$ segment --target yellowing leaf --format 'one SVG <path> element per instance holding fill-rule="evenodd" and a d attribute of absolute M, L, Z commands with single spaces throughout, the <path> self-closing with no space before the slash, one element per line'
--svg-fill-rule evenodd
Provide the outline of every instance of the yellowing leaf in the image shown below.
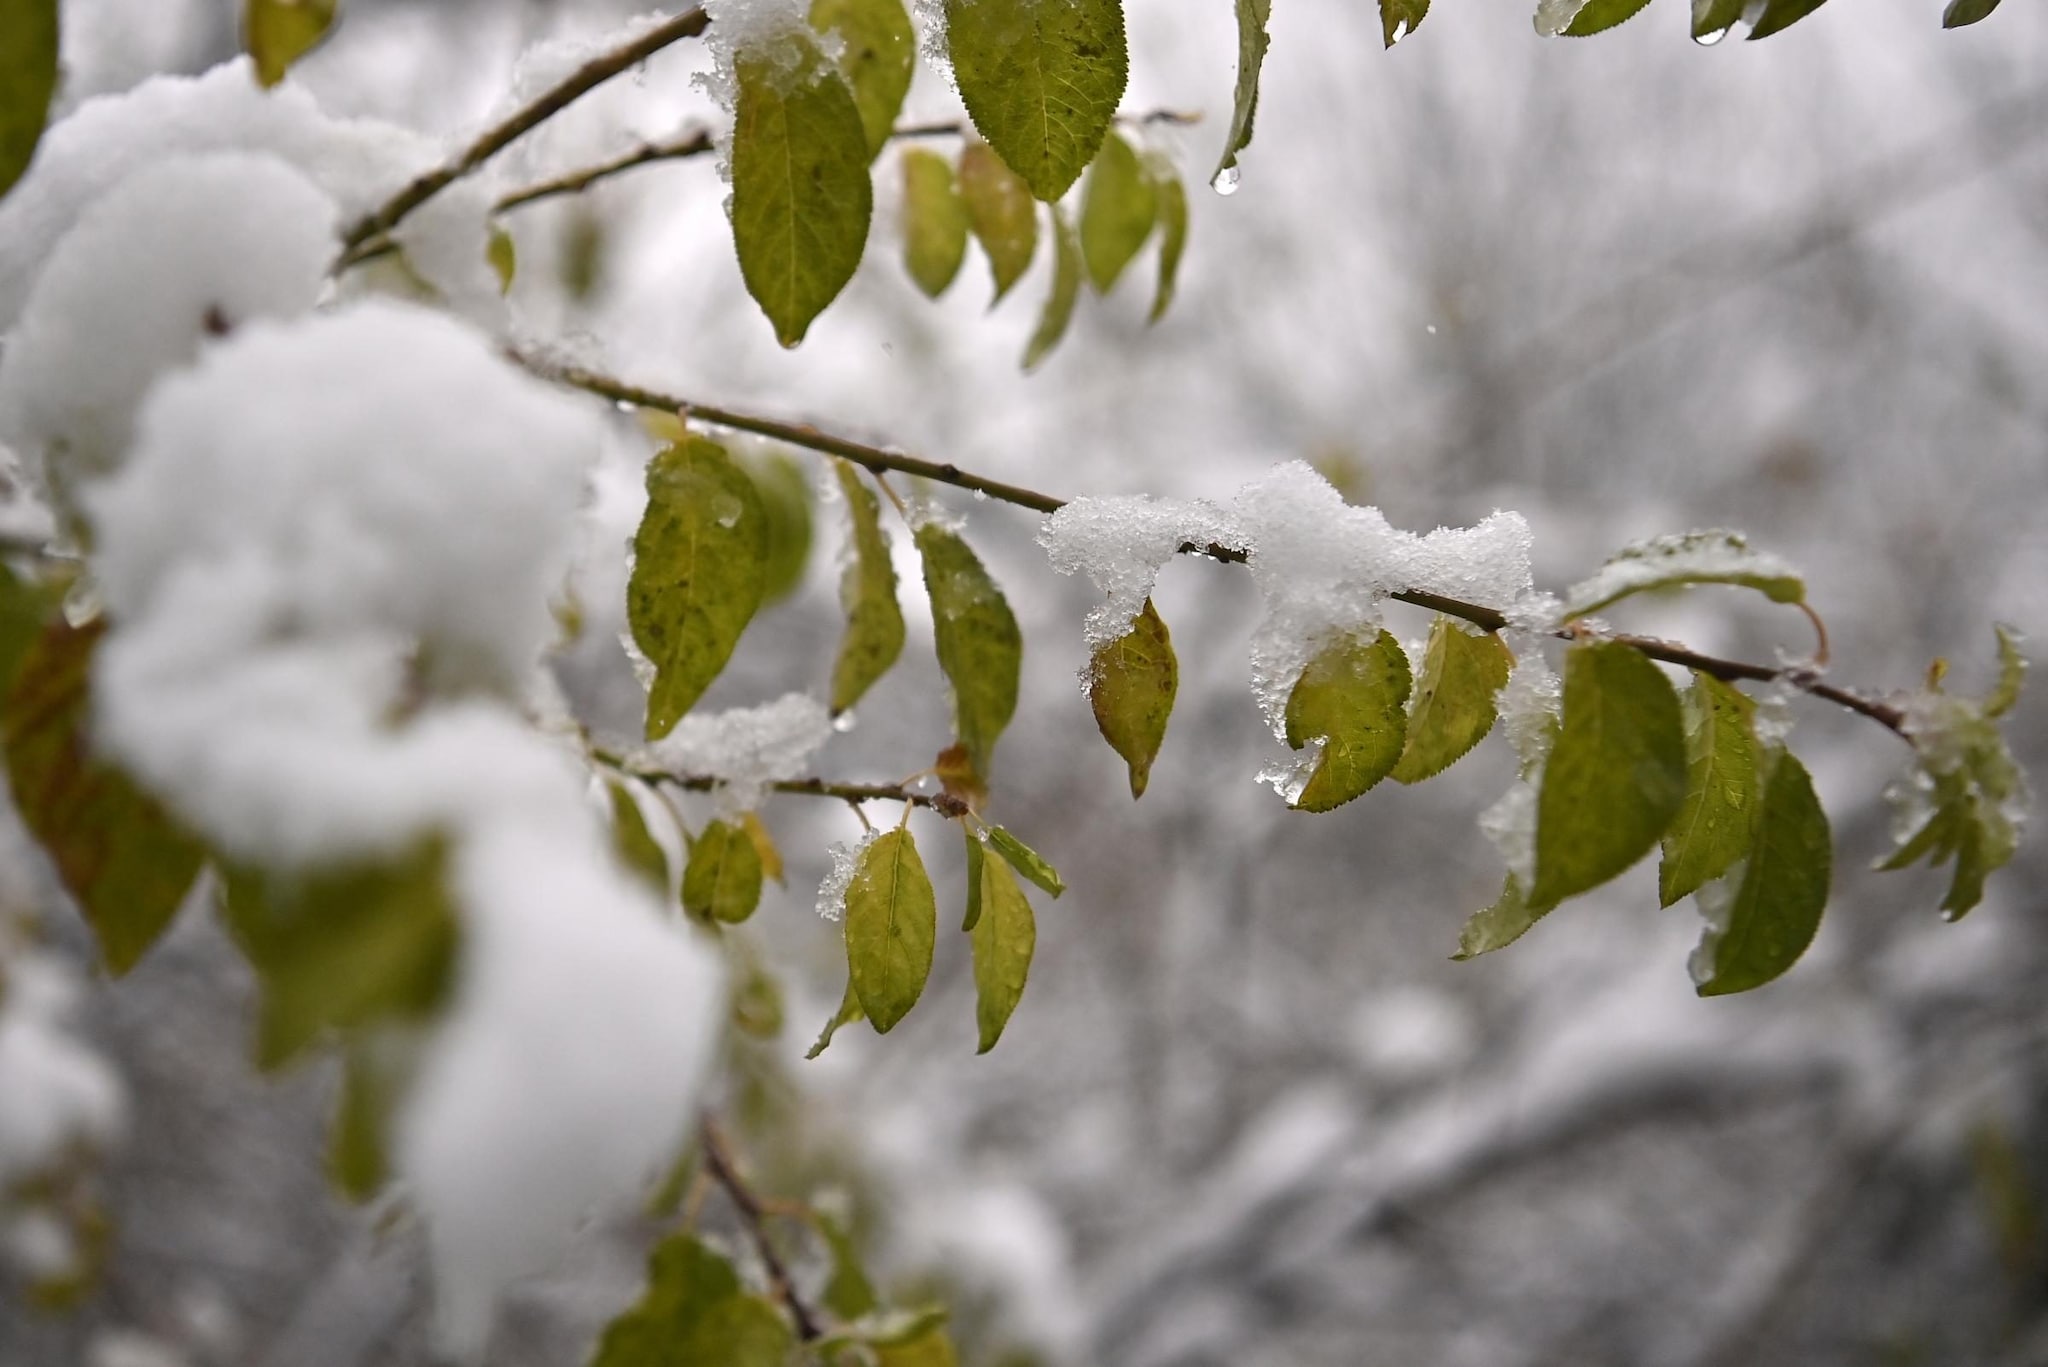
<path fill-rule="evenodd" d="M 845 81 L 805 39 L 787 35 L 777 41 L 801 47 L 797 53 L 740 53 L 735 60 L 737 91 L 731 151 L 733 233 L 743 278 L 785 347 L 796 347 L 817 315 L 838 295 L 857 267 L 864 250 L 872 208 L 868 146 L 861 113 Z"/>
<path fill-rule="evenodd" d="M 648 506 L 633 543 L 635 558 L 627 592 L 628 619 L 635 643 L 657 669 L 649 700 L 646 735 L 653 740 L 669 733 L 721 671 L 760 602 L 766 575 L 767 520 L 754 484 L 717 443 L 692 436 L 657 455 L 647 469 Z"/>
<path fill-rule="evenodd" d="M 1054 278 L 1037 327 L 1029 341 L 1021 364 L 1027 372 L 1036 368 L 1061 340 L 1071 320 L 1080 289 L 1082 274 L 1081 253 L 1075 233 L 1062 209 L 1055 205 L 1050 208 L 1055 248 L 1055 267 Z"/>
<path fill-rule="evenodd" d="M 1751 851 L 1758 811 L 1757 745 L 1753 725 L 1754 703 L 1732 685 L 1698 671 L 1683 703 L 1687 753 L 1686 791 L 1678 815 L 1663 837 L 1663 857 L 1659 873 L 1660 903 L 1668 907 L 1713 879 L 1719 878 Z"/>
<path fill-rule="evenodd" d="M 1406 654 L 1392 634 L 1380 630 L 1373 639 L 1347 635 L 1330 642 L 1311 660 L 1291 690 L 1284 719 L 1288 746 L 1298 750 L 1319 739 L 1325 745 L 1305 785 L 1290 804 L 1299 810 L 1326 812 L 1361 795 L 1390 773 L 1402 754 L 1406 732 L 1406 705 L 1412 682 Z"/>
<path fill-rule="evenodd" d="M 667 855 L 651 833 L 639 800 L 626 782 L 614 779 L 608 782 L 612 811 L 614 849 L 626 866 L 641 877 L 653 891 L 666 899 L 670 886 Z"/>
<path fill-rule="evenodd" d="M 1026 271 L 1036 250 L 1037 210 L 1028 185 L 985 144 L 970 140 L 961 152 L 958 177 L 960 191 L 975 239 L 980 243 L 991 267 L 995 300 L 999 301 Z"/>
<path fill-rule="evenodd" d="M 1150 236 L 1159 216 L 1158 191 L 1136 152 L 1122 136 L 1113 132 L 1106 137 L 1088 172 L 1084 187 L 1079 229 L 1080 245 L 1089 280 L 1097 293 L 1106 294 Z"/>
<path fill-rule="evenodd" d="M 1403 751 L 1389 777 L 1408 785 L 1438 775 L 1466 754 L 1492 729 L 1497 715 L 1495 696 L 1505 684 L 1512 664 L 1511 654 L 1496 634 L 1471 631 L 1448 617 L 1439 616 L 1433 624 L 1425 651 L 1421 676 L 1416 682 Z"/>
<path fill-rule="evenodd" d="M 0 0 L 0 195 L 4 195 L 28 168 L 44 128 L 59 72 L 59 0 Z"/>
<path fill-rule="evenodd" d="M 682 883 L 682 900 L 686 911 L 701 920 L 735 924 L 748 920 L 759 904 L 764 873 L 757 848 L 743 829 L 725 820 L 714 820 L 692 841 Z"/>
<path fill-rule="evenodd" d="M 902 154 L 904 258 L 907 271 L 927 297 L 938 298 L 956 277 L 963 262 L 970 228 L 967 205 L 955 185 L 952 167 L 941 155 L 926 149 L 912 147 Z"/>
<path fill-rule="evenodd" d="M 730 1263 L 692 1233 L 671 1235 L 650 1257 L 647 1290 L 638 1304 L 607 1326 L 591 1367 L 672 1367 L 714 1363 L 721 1367 L 784 1367 L 795 1346 L 794 1335 L 782 1313 L 766 1300 L 746 1292 Z"/>
<path fill-rule="evenodd" d="M 853 553 L 842 571 L 840 598 L 848 622 L 834 668 L 830 706 L 834 715 L 849 710 L 896 661 L 904 643 L 905 632 L 888 538 L 879 521 L 879 500 L 850 463 L 837 460 L 834 468 L 850 518 Z"/>
<path fill-rule="evenodd" d="M 1020 631 L 1003 594 L 959 535 L 932 522 L 915 532 L 933 613 L 936 654 L 954 695 L 957 740 L 964 745 L 976 773 L 986 781 L 994 747 L 1015 711 L 1021 667 L 1022 643 Z"/>
<path fill-rule="evenodd" d="M 487 243 L 487 260 L 499 282 L 501 294 L 509 293 L 515 281 L 517 268 L 517 253 L 516 244 L 511 234 L 502 228 L 494 226 L 490 232 Z"/>
<path fill-rule="evenodd" d="M 1711 924 L 1694 956 L 1694 977 L 1701 997 L 1748 991 L 1783 975 L 1803 953 L 1815 935 L 1828 897 L 1832 858 L 1829 825 L 1803 766 L 1791 753 L 1780 750 L 1765 762 L 1768 771 L 1755 842 L 1731 899 L 1708 912 Z M 1707 912 L 1710 901 L 1703 891 L 1702 908 Z"/>
<path fill-rule="evenodd" d="M 93 931 L 108 970 L 117 976 L 130 970 L 169 925 L 197 876 L 204 853 L 168 812 L 118 770 L 92 754 L 89 684 L 93 657 L 105 630 L 104 621 L 78 629 L 59 620 L 47 626 L 27 649 L 0 711 L 0 730 L 14 805 Z"/>
<path fill-rule="evenodd" d="M 333 26 L 337 8 L 336 0 L 246 0 L 244 11 L 244 37 L 261 85 L 271 87 L 282 81 L 289 67 L 319 44 Z"/>
<path fill-rule="evenodd" d="M 1042 201 L 1060 199 L 1095 156 L 1124 92 L 1128 64 L 1122 0 L 944 0 L 947 46 L 960 94 L 979 133 Z"/>
<path fill-rule="evenodd" d="M 988 843 L 1018 872 L 1056 899 L 1064 892 L 1065 886 L 1057 871 L 1041 856 L 1003 827 L 990 825 L 987 829 Z"/>
<path fill-rule="evenodd" d="M 1657 665 L 1628 645 L 1609 641 L 1575 645 L 1566 655 L 1562 726 L 1543 772 L 1538 802 L 1535 883 L 1528 900 L 1533 908 L 1544 909 L 1617 876 L 1647 853 L 1676 817 L 1685 792 L 1686 750 L 1678 697 Z"/>
<path fill-rule="evenodd" d="M 896 829 L 877 837 L 861 851 L 846 894 L 845 926 L 852 985 L 861 1007 L 879 1033 L 886 1033 L 906 1015 L 921 994 L 931 968 L 936 930 L 936 903 L 930 881 L 908 829 Z"/>
<path fill-rule="evenodd" d="M 886 144 L 911 83 L 916 57 L 916 39 L 908 14 L 900 0 L 812 0 L 808 23 L 821 33 L 836 33 L 843 42 L 837 65 L 852 92 L 861 115 L 870 161 Z"/>
<path fill-rule="evenodd" d="M 1162 158 L 1153 158 L 1148 164 L 1154 180 L 1161 231 L 1157 283 L 1148 321 L 1154 324 L 1164 317 L 1174 298 L 1180 264 L 1184 253 L 1188 228 L 1188 205 L 1185 187 L 1171 163 Z"/>
<path fill-rule="evenodd" d="M 756 812 L 748 811 L 742 815 L 742 828 L 755 848 L 765 878 L 773 881 L 779 885 L 787 885 L 782 856 L 770 830 Z"/>
<path fill-rule="evenodd" d="M 228 928 L 255 970 L 263 990 L 258 1026 L 257 1062 L 266 1069 L 285 1063 L 330 1030 L 389 1020 L 418 1020 L 440 1008 L 452 982 L 459 932 L 447 885 L 446 842 L 432 837 L 393 861 L 290 871 L 239 867 L 225 870 L 221 909 Z"/>
<path fill-rule="evenodd" d="M 1148 598 L 1126 635 L 1095 649 L 1088 675 L 1088 691 L 1098 729 L 1110 746 L 1126 761 L 1133 799 L 1140 798 L 1148 785 L 1150 769 L 1162 745 L 1177 692 L 1178 667 L 1168 628 Z"/>
<path fill-rule="evenodd" d="M 1262 65 L 1270 42 L 1266 29 L 1270 16 L 1271 0 L 1236 0 L 1235 6 L 1239 39 L 1237 71 L 1233 113 L 1221 159 L 1212 181 L 1218 189 L 1228 192 L 1235 189 L 1238 177 L 1238 155 L 1253 139 Z"/>
<path fill-rule="evenodd" d="M 980 913 L 971 932 L 979 1034 L 979 1052 L 985 1053 L 994 1047 L 1023 992 L 1035 946 L 1035 924 L 1031 907 L 1004 859 L 979 860 Z"/>

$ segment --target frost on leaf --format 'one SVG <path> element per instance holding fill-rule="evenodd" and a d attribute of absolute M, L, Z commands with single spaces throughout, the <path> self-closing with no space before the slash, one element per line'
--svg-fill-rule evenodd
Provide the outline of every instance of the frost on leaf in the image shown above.
<path fill-rule="evenodd" d="M 1948 919 L 1958 919 L 1981 901 L 1987 876 L 2013 859 L 2031 803 L 2030 792 L 1997 724 L 2018 700 L 2026 666 L 2017 632 L 2002 626 L 1997 629 L 2000 663 L 1999 678 L 1985 699 L 1971 699 L 1948 694 L 1936 683 L 1906 702 L 1904 728 L 1918 755 L 1915 772 L 1893 784 L 1887 794 L 1893 805 L 1896 849 L 1876 867 L 1897 870 L 1924 859 L 1936 866 L 1954 860 L 1954 876 L 1940 907 Z"/>
<path fill-rule="evenodd" d="M 731 817 L 760 806 L 772 784 L 801 776 L 812 757 L 834 734 L 826 707 L 808 695 L 793 692 L 763 704 L 683 717 L 666 737 L 636 749 L 629 760 L 634 769 L 714 780 L 721 814 Z"/>
<path fill-rule="evenodd" d="M 1742 534 L 1719 529 L 1656 538 L 1629 546 L 1607 562 L 1598 573 L 1576 585 L 1566 595 L 1563 618 L 1566 622 L 1592 613 L 1637 593 L 1704 583 L 1732 584 L 1754 589 L 1775 602 L 1792 604 L 1804 601 L 1805 587 L 1799 574 L 1776 556 L 1751 549 Z"/>

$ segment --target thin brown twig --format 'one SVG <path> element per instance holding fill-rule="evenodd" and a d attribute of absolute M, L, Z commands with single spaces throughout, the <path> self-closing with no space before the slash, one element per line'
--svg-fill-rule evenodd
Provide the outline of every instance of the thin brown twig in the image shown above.
<path fill-rule="evenodd" d="M 709 24 L 709 16 L 701 6 L 686 10 L 649 28 L 630 41 L 583 64 L 545 92 L 481 133 L 456 158 L 416 178 L 378 208 L 354 224 L 345 235 L 339 269 L 355 263 L 360 252 L 388 235 L 401 221 L 451 184 L 469 174 L 503 148 L 556 115 L 585 94 L 678 41 L 700 35 Z"/>
<path fill-rule="evenodd" d="M 893 801 L 912 806 L 931 807 L 934 798 L 901 784 L 840 782 L 813 777 L 769 782 L 766 786 L 772 792 L 833 799 L 856 805 L 866 801 Z M 625 756 L 602 748 L 592 748 L 589 753 L 596 762 L 621 774 L 694 792 L 710 792 L 726 785 L 727 780 L 711 776 L 674 773 L 630 762 Z"/>
<path fill-rule="evenodd" d="M 689 159 L 708 154 L 716 147 L 713 135 L 709 129 L 693 128 L 666 140 L 647 142 L 605 161 L 507 192 L 493 205 L 493 213 L 502 213 L 555 197 L 578 193 L 597 183 L 639 167 L 666 161 Z M 967 136 L 973 132 L 972 125 L 962 119 L 900 125 L 888 135 L 893 140 Z M 1156 109 L 1142 113 L 1118 116 L 1119 121 L 1134 125 L 1166 124 L 1184 127 L 1199 122 L 1200 114 L 1168 109 Z"/>
<path fill-rule="evenodd" d="M 716 1120 L 706 1115 L 701 1130 L 706 1169 L 731 1201 L 760 1257 L 774 1294 L 788 1307 L 802 1343 L 814 1343 L 825 1335 L 817 1315 L 798 1293 L 784 1263 L 768 1235 L 765 1222 L 769 1209 L 738 1173 Z"/>
<path fill-rule="evenodd" d="M 813 427 L 700 404 L 624 382 L 575 366 L 553 364 L 515 352 L 513 358 L 541 376 L 618 402 L 675 413 L 716 426 L 750 432 L 848 460 L 878 474 L 896 470 L 980 493 L 1010 504 L 1049 514 L 1065 506 L 1066 500 L 968 473 L 949 463 L 936 462 L 822 432 Z M 1612 633 L 1606 637 L 1630 646 L 1650 658 L 1700 671 L 1725 681 L 1782 682 L 1863 716 L 1903 736 L 1905 715 L 1899 707 L 1820 680 L 1812 666 L 1769 666 L 1714 657 L 1654 638 Z M 1464 620 L 1491 633 L 1510 626 L 1504 611 L 1421 590 L 1403 590 L 1389 597 Z M 1182 554 L 1200 554 L 1226 563 L 1247 563 L 1248 556 L 1236 547 L 1187 543 L 1178 548 Z M 811 788 L 783 788 L 787 791 L 816 791 Z M 1559 636 L 1576 639 L 1568 630 Z"/>

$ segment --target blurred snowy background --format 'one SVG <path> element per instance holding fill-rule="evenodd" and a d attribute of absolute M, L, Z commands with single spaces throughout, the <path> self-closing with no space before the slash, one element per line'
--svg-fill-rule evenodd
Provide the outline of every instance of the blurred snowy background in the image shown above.
<path fill-rule="evenodd" d="M 1088 589 L 1047 569 L 1030 514 L 947 494 L 1026 626 L 1025 695 L 999 759 L 996 814 L 1059 864 L 1072 891 L 1042 908 L 1032 985 L 995 1054 L 975 1059 L 966 944 L 944 944 L 926 1000 L 886 1041 L 858 1027 L 801 1063 L 844 982 L 836 931 L 811 912 L 826 843 L 854 833 L 842 808 L 781 798 L 768 810 L 791 869 L 748 930 L 787 989 L 785 1038 L 742 1059 L 746 1087 L 726 1102 L 769 1184 L 840 1173 L 896 1281 L 953 1299 L 968 1362 L 1180 1367 L 1232 1364 L 2048 1364 L 2048 954 L 2041 850 L 2029 845 L 1966 923 L 1939 925 L 1937 875 L 1867 873 L 1886 841 L 1882 788 L 1905 754 L 1883 731 L 1804 703 L 1795 737 L 1836 824 L 1836 891 L 1818 944 L 1786 979 L 1747 998 L 1696 1001 L 1683 965 L 1699 924 L 1689 904 L 1658 913 L 1647 865 L 1480 962 L 1448 963 L 1461 919 L 1497 891 L 1501 869 L 1473 822 L 1512 774 L 1499 739 L 1426 787 L 1377 792 L 1324 818 L 1290 814 L 1252 776 L 1276 751 L 1247 688 L 1245 646 L 1257 607 L 1248 575 L 1206 562 L 1170 566 L 1157 597 L 1182 657 L 1182 696 L 1147 798 L 1135 806 L 1075 687 Z M 1418 531 L 1512 507 L 1536 526 L 1539 582 L 1561 587 L 1634 536 L 1728 524 L 1805 568 L 1847 684 L 1907 687 L 1944 653 L 1967 690 L 1988 675 L 1993 619 L 2043 635 L 2048 526 L 2048 9 L 2014 0 L 1978 27 L 1943 34 L 1936 0 L 1842 0 L 1767 43 L 1695 47 L 1679 0 L 1592 40 L 1538 40 L 1523 2 L 1443 0 L 1418 33 L 1382 53 L 1375 8 L 1358 0 L 1277 0 L 1256 137 L 1235 196 L 1202 191 L 1225 128 L 1236 40 L 1225 0 L 1131 0 L 1131 109 L 1198 110 L 1199 126 L 1150 132 L 1196 191 L 1178 305 L 1148 330 L 1142 267 L 1108 300 L 1086 300 L 1064 347 L 1029 379 L 1016 366 L 1050 273 L 1044 261 L 992 315 L 978 257 L 937 307 L 916 294 L 896 257 L 888 154 L 868 262 L 798 352 L 783 352 L 741 288 L 710 160 L 656 166 L 514 217 L 520 323 L 634 379 L 705 401 L 804 418 L 1062 496 L 1141 492 L 1220 498 L 1285 458 L 1311 458 L 1352 494 Z M 12 1367 L 391 1367 L 424 1362 L 427 1295 L 413 1232 L 335 1203 L 319 1169 L 330 1075 L 259 1079 L 246 1062 L 250 979 L 208 917 L 191 908 L 172 937 L 120 986 L 86 985 L 77 1017 L 127 1089 L 126 1138 L 106 1170 L 113 1239 L 105 1286 L 75 1317 L 47 1318 L 0 1297 L 0 1362 Z M 597 38 L 637 7 L 600 0 L 345 0 L 344 27 L 295 74 L 328 106 L 457 136 L 505 107 L 533 44 Z M 70 0 L 67 103 L 230 56 L 235 6 L 221 0 Z M 509 186 L 714 118 L 688 44 L 587 100 L 501 160 Z M 497 1367 L 581 1362 L 594 1329 L 636 1294 L 643 1228 L 592 1229 L 586 1257 L 512 1306 L 489 1360 Z M 806 589 L 757 621 L 707 706 L 823 688 L 836 635 L 835 510 L 826 507 Z M 905 660 L 818 763 L 830 778 L 888 779 L 921 765 L 947 739 L 928 630 L 914 620 Z M 1808 647 L 1798 617 L 1706 590 L 1629 611 L 1627 624 L 1749 659 Z M 593 717 L 630 729 L 630 675 L 606 645 L 567 667 Z M 1 892 L 18 911 L 48 899 L 32 858 L 10 843 Z M 2015 752 L 2036 775 L 2048 750 L 2038 689 L 2012 724 Z M 924 69 L 907 115 L 950 118 L 955 97 Z M 90 972 L 83 931 L 53 912 L 56 949 Z M 637 430 L 621 418 L 617 488 L 630 491 Z M 960 876 L 933 832 L 942 906 Z"/>

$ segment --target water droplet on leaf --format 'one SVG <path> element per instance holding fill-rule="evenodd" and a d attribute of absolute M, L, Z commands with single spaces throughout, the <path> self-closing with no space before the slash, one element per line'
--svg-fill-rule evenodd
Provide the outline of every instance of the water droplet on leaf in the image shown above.
<path fill-rule="evenodd" d="M 1234 194 L 1239 187 L 1241 172 L 1237 166 L 1231 165 L 1219 170 L 1210 182 L 1211 187 L 1217 194 L 1227 197 Z"/>

